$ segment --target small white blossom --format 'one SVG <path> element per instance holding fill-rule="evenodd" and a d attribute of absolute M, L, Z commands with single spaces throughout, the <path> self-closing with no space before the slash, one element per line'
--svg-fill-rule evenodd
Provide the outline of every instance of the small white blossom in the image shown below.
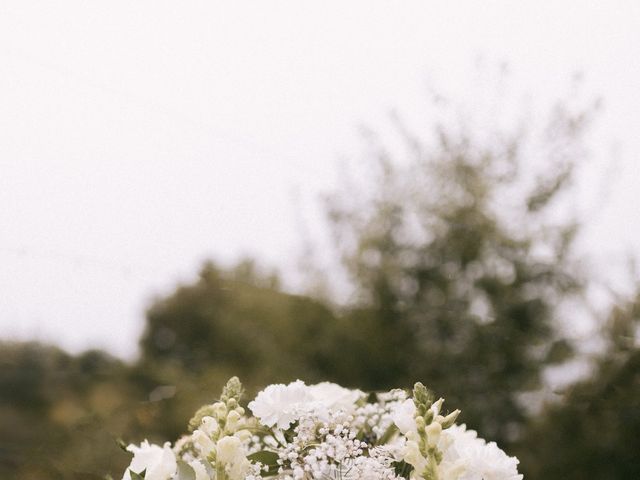
<path fill-rule="evenodd" d="M 195 475 L 195 480 L 210 480 L 210 478 L 205 467 L 201 461 L 197 460 L 189 461 L 189 464 L 194 471 Z"/>
<path fill-rule="evenodd" d="M 198 429 L 193 432 L 192 437 L 192 441 L 194 446 L 204 458 L 208 457 L 211 453 L 215 451 L 216 446 L 210 436 L 203 431 Z"/>
<path fill-rule="evenodd" d="M 417 427 L 415 418 L 416 412 L 416 407 L 413 399 L 408 399 L 396 405 L 391 414 L 392 419 L 402 434 L 406 434 L 411 431 L 416 431 Z"/>
<path fill-rule="evenodd" d="M 131 480 L 130 470 L 138 474 L 145 471 L 145 480 L 169 480 L 175 473 L 177 468 L 177 464 L 175 456 L 168 442 L 162 447 L 152 444 L 145 440 L 139 447 L 131 444 L 126 449 L 134 455 L 130 465 L 125 472 L 123 476 L 123 480 Z"/>

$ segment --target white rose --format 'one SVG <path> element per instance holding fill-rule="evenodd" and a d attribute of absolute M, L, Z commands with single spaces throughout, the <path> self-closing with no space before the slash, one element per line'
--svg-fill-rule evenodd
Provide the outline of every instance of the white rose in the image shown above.
<path fill-rule="evenodd" d="M 123 480 L 131 480 L 130 470 L 136 473 L 146 472 L 145 480 L 168 480 L 175 474 L 177 467 L 176 459 L 169 442 L 165 443 L 163 447 L 153 444 L 149 444 L 146 440 L 138 447 L 132 444 L 126 449 L 134 455 L 130 465 L 123 476 Z"/>

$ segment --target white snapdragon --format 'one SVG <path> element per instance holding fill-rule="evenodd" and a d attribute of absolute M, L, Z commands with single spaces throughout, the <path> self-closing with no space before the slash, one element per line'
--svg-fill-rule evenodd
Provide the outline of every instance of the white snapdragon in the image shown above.
<path fill-rule="evenodd" d="M 216 462 L 219 462 L 225 468 L 230 480 L 243 480 L 252 467 L 246 456 L 247 452 L 240 438 L 236 436 L 227 436 L 222 438 L 217 442 L 216 449 Z"/>
<path fill-rule="evenodd" d="M 420 450 L 419 445 L 417 439 L 414 438 L 407 441 L 405 446 L 404 461 L 409 464 L 413 466 L 416 472 L 420 472 L 424 471 L 429 461 L 425 458 Z"/>
<path fill-rule="evenodd" d="M 192 437 L 192 441 L 195 448 L 200 454 L 204 458 L 206 458 L 216 451 L 216 445 L 210 436 L 202 430 L 197 429 L 193 432 Z"/>
<path fill-rule="evenodd" d="M 391 414 L 393 421 L 401 433 L 406 435 L 409 432 L 414 432 L 417 430 L 417 426 L 415 418 L 416 412 L 416 407 L 413 399 L 407 399 L 395 405 L 395 406 Z"/>
<path fill-rule="evenodd" d="M 195 476 L 195 480 L 210 480 L 209 475 L 205 466 L 201 461 L 197 460 L 193 460 L 189 462 L 189 466 L 193 469 Z"/>
<path fill-rule="evenodd" d="M 138 474 L 145 472 L 145 480 L 170 480 L 176 472 L 177 466 L 175 455 L 170 446 L 169 442 L 165 443 L 163 447 L 152 444 L 145 440 L 139 447 L 132 444 L 127 447 L 127 450 L 133 454 L 133 458 L 129 466 L 123 476 L 123 480 L 131 480 L 131 471 Z"/>

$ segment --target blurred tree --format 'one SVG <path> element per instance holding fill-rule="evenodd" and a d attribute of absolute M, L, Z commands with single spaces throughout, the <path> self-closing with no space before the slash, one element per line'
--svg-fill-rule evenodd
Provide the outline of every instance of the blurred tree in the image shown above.
<path fill-rule="evenodd" d="M 0 478 L 8 480 L 102 478 L 106 472 L 118 473 L 126 464 L 127 456 L 117 446 L 115 440 L 117 436 L 139 431 L 142 425 L 136 421 L 140 392 L 137 386 L 127 381 L 128 367 L 104 352 L 90 351 L 74 357 L 54 347 L 33 343 L 5 343 L 0 344 Z"/>
<path fill-rule="evenodd" d="M 350 318 L 340 352 L 352 369 L 345 382 L 358 382 L 366 388 L 385 388 L 421 380 L 448 399 L 451 405 L 464 405 L 463 419 L 486 436 L 504 444 L 516 438 L 525 418 L 525 407 L 517 399 L 520 393 L 538 388 L 545 365 L 565 359 L 572 352 L 569 344 L 558 334 L 557 325 L 571 320 L 559 316 L 556 306 L 582 291 L 583 281 L 571 258 L 578 223 L 561 215 L 557 202 L 571 182 L 575 164 L 585 157 L 582 137 L 591 115 L 591 109 L 572 110 L 560 103 L 552 111 L 548 125 L 541 131 L 519 127 L 511 131 L 479 127 L 464 123 L 439 124 L 424 139 L 414 134 L 395 116 L 393 120 L 402 145 L 408 148 L 399 155 L 368 131 L 370 149 L 365 167 L 369 182 L 353 181 L 328 196 L 327 210 L 341 261 L 355 289 L 356 299 L 345 315 Z"/>
<path fill-rule="evenodd" d="M 231 375 L 239 375 L 250 392 L 257 392 L 258 388 L 273 382 L 286 382 L 300 378 L 311 381 L 335 378 L 335 352 L 339 347 L 333 343 L 336 319 L 331 310 L 321 303 L 311 298 L 283 293 L 276 275 L 261 273 L 252 261 L 242 261 L 232 269 L 222 270 L 209 262 L 203 266 L 196 282 L 178 287 L 173 294 L 155 301 L 148 310 L 146 328 L 141 341 L 142 357 L 138 366 L 140 372 L 157 385 L 164 383 L 176 387 L 175 395 L 160 403 L 165 419 L 160 432 L 170 438 L 183 431 L 185 423 L 199 406 L 210 402 Z"/>
<path fill-rule="evenodd" d="M 597 359 L 593 373 L 589 378 L 571 386 L 559 400 L 547 406 L 543 413 L 532 421 L 518 448 L 525 478 L 536 479 L 560 478 L 569 480 L 589 478 L 599 480 L 640 478 L 640 368 L 640 349 L 637 342 L 640 323 L 640 292 L 632 301 L 614 306 L 605 329 L 606 349 Z"/>
<path fill-rule="evenodd" d="M 330 357 L 333 346 L 328 343 L 331 336 L 328 332 L 335 322 L 333 314 L 326 306 L 309 298 L 285 293 L 279 289 L 277 277 L 261 275 L 252 263 L 244 261 L 229 271 L 220 270 L 211 263 L 205 264 L 196 283 L 179 287 L 175 293 L 154 303 L 148 312 L 146 329 L 141 341 L 143 361 L 158 364 L 168 363 L 185 372 L 200 373 L 212 367 L 241 375 L 250 384 L 252 379 L 259 379 L 261 383 L 288 380 L 296 376 L 303 376 L 312 380 L 330 375 L 334 368 Z"/>

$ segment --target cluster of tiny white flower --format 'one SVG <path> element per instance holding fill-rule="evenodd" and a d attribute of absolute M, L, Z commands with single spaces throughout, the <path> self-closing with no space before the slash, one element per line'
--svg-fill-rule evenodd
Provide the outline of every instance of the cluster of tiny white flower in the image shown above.
<path fill-rule="evenodd" d="M 140 446 L 130 445 L 127 449 L 134 456 L 122 480 L 310 480 L 314 479 L 337 480 L 518 480 L 523 478 L 517 471 L 518 459 L 508 456 L 492 442 L 487 443 L 463 425 L 455 425 L 458 409 L 446 415 L 442 413 L 443 399 L 435 400 L 423 384 L 416 384 L 412 396 L 402 390 L 370 395 L 327 382 L 309 386 L 300 381 L 285 385 L 270 385 L 247 405 L 253 416 L 249 416 L 240 404 L 242 386 L 235 376 L 226 385 L 219 401 L 201 408 L 189 423 L 190 434 L 179 439 L 171 449 L 169 442 L 161 446 L 143 442 Z"/>

